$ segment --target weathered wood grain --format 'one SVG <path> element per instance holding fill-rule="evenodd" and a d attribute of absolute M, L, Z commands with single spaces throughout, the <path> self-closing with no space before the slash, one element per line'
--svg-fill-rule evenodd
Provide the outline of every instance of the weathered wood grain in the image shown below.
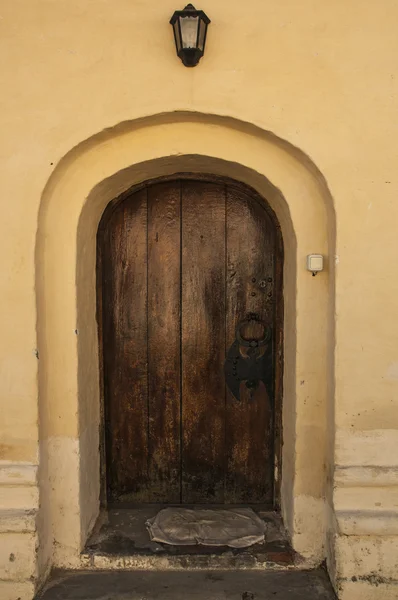
<path fill-rule="evenodd" d="M 104 372 L 106 407 L 107 467 L 109 497 L 114 500 L 137 498 L 147 501 L 148 443 L 148 386 L 147 335 L 147 191 L 143 189 L 131 198 L 121 203 L 112 214 L 105 231 L 103 250 L 103 275 L 104 365 Z"/>
<path fill-rule="evenodd" d="M 120 503 L 142 502 L 183 503 L 259 503 L 273 505 L 275 434 L 281 447 L 282 346 L 282 265 L 283 251 L 280 234 L 269 212 L 243 186 L 191 178 L 156 182 L 130 194 L 107 210 L 98 234 L 99 253 L 100 339 L 102 344 L 108 501 Z M 236 324 L 253 312 L 273 328 L 274 365 L 278 380 L 275 385 L 276 407 L 262 383 L 251 400 L 248 390 L 242 384 L 240 404 L 226 388 L 223 366 L 226 352 L 235 339 Z M 246 337 L 261 337 L 262 327 L 254 324 L 243 331 Z"/>
<path fill-rule="evenodd" d="M 217 184 L 185 181 L 182 185 L 182 396 L 182 500 L 187 503 L 200 502 L 223 502 L 224 496 L 225 448 L 225 381 L 223 371 L 225 355 L 225 200 L 224 187 Z"/>
<path fill-rule="evenodd" d="M 236 325 L 250 313 L 256 313 L 261 320 L 272 326 L 274 317 L 273 287 L 274 273 L 274 241 L 273 226 L 263 208 L 239 189 L 227 188 L 226 234 L 227 261 L 226 318 L 226 340 L 228 349 L 235 339 Z M 238 403 L 227 388 L 226 392 L 226 484 L 225 499 L 227 503 L 272 503 L 273 487 L 273 425 L 272 406 L 262 382 L 251 400 L 249 390 L 241 383 L 241 401 Z M 264 330 L 261 325 L 254 323 L 243 332 L 246 338 L 261 338 Z"/>
<path fill-rule="evenodd" d="M 175 503 L 180 501 L 180 408 L 181 404 L 180 387 L 180 228 L 181 183 L 177 182 L 166 182 L 148 188 L 148 378 L 149 424 L 149 501 L 154 502 L 166 502 Z"/>

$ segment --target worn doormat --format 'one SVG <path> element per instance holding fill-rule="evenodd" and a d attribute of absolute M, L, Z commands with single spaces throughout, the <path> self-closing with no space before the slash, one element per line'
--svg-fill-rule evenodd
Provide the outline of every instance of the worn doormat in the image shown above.
<path fill-rule="evenodd" d="M 267 524 L 250 508 L 241 508 L 224 510 L 198 509 L 190 509 L 178 507 L 169 507 L 162 510 L 153 518 L 146 522 L 151 540 L 165 544 L 190 546 L 194 545 L 217 546 L 228 546 L 234 548 L 242 548 L 263 542 Z"/>

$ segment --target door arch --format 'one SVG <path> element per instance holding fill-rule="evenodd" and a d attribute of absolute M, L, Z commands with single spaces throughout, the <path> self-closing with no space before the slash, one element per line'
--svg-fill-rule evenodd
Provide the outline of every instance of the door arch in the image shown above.
<path fill-rule="evenodd" d="M 100 447 L 101 422 L 96 301 L 96 239 L 99 221 L 108 203 L 133 186 L 156 177 L 183 172 L 210 173 L 233 178 L 254 188 L 270 205 L 278 217 L 284 239 L 284 328 L 283 469 L 281 480 L 281 513 L 295 550 L 315 561 L 323 561 L 333 530 L 332 508 L 334 428 L 335 275 L 336 225 L 333 199 L 322 172 L 307 154 L 276 133 L 235 118 L 197 112 L 188 113 L 176 111 L 126 121 L 81 141 L 60 159 L 43 192 L 39 211 L 35 260 L 38 321 L 40 438 L 42 447 L 40 472 L 41 506 L 46 506 L 52 516 L 42 523 L 41 534 L 46 542 L 42 555 L 43 560 L 60 567 L 73 568 L 77 563 L 82 548 L 98 516 L 101 504 Z M 305 268 L 305 258 L 315 250 L 327 258 L 323 274 L 313 279 Z"/>
<path fill-rule="evenodd" d="M 147 182 L 124 193 L 109 204 L 102 217 L 97 236 L 98 259 L 97 282 L 105 426 L 103 459 L 108 501 L 112 503 L 146 502 L 193 503 L 259 503 L 278 508 L 281 455 L 282 341 L 282 278 L 283 248 L 279 225 L 273 211 L 256 192 L 247 186 L 226 178 L 186 173 Z M 247 339 L 258 339 L 268 327 L 272 338 L 263 348 L 249 350 L 271 368 L 270 383 L 240 384 L 240 400 L 236 399 L 225 378 L 224 361 L 236 337 L 236 327 L 243 320 L 242 335 Z M 239 345 L 240 362 L 248 360 L 248 349 Z M 236 358 L 231 356 L 231 375 L 236 375 Z"/>

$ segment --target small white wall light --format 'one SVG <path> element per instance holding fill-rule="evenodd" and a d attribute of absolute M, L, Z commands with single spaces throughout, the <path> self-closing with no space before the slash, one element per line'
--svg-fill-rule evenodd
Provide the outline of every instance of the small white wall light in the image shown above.
<path fill-rule="evenodd" d="M 324 266 L 323 255 L 319 254 L 312 254 L 307 256 L 307 270 L 311 272 L 314 277 L 318 272 L 323 270 Z"/>

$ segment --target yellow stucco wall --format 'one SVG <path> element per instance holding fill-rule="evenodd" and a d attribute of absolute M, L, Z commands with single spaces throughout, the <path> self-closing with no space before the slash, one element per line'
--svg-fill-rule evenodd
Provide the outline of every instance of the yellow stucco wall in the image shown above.
<path fill-rule="evenodd" d="M 42 305 L 36 294 L 42 285 L 59 299 L 64 284 L 70 283 L 65 300 L 73 302 L 79 217 L 92 188 L 131 165 L 177 154 L 212 156 L 213 163 L 186 163 L 182 170 L 218 169 L 215 158 L 242 166 L 241 179 L 245 169 L 253 169 L 280 189 L 292 217 L 292 236 L 298 232 L 296 308 L 303 353 L 294 358 L 305 367 L 294 372 L 297 379 L 311 381 L 308 397 L 320 432 L 319 441 L 310 427 L 300 449 L 292 444 L 300 424 L 285 413 L 285 434 L 292 445 L 291 501 L 325 498 L 323 526 L 329 530 L 326 555 L 343 599 L 396 598 L 398 576 L 390 555 L 397 556 L 398 479 L 398 320 L 396 316 L 398 247 L 397 108 L 398 5 L 392 0 L 378 2 L 293 0 L 250 0 L 243 5 L 220 0 L 200 5 L 212 18 L 205 56 L 195 69 L 184 68 L 176 56 L 169 18 L 178 5 L 167 0 L 157 3 L 134 0 L 0 0 L 1 85 L 0 104 L 0 239 L 2 308 L 0 322 L 0 548 L 8 548 L 0 557 L 0 598 L 32 597 L 34 584 L 51 565 L 53 528 L 61 534 L 68 522 L 49 524 L 47 516 L 65 493 L 74 495 L 76 525 L 64 547 L 78 548 L 96 510 L 81 519 L 79 499 L 96 492 L 73 477 L 81 462 L 77 440 L 84 449 L 82 423 L 90 420 L 79 403 L 68 405 L 69 414 L 57 411 L 78 385 L 59 373 L 47 389 L 47 375 L 41 371 L 40 399 L 38 364 L 56 342 L 55 329 L 36 333 L 44 314 L 60 324 L 72 305 L 57 303 L 52 311 L 50 292 Z M 36 245 L 63 233 L 62 220 L 56 233 L 49 215 L 59 210 L 76 245 L 61 248 L 58 262 L 40 254 Z M 306 252 L 331 251 L 320 298 L 309 286 L 304 261 Z M 71 317 L 60 336 L 72 368 L 78 347 Z M 279 175 L 260 138 L 286 149 L 285 186 L 282 166 Z M 156 172 L 156 163 L 109 188 L 114 191 Z M 165 131 L 153 114 L 191 114 L 195 127 L 182 115 Z M 293 379 L 286 379 L 287 389 L 305 407 L 306 391 L 296 389 Z M 291 508 L 291 532 L 298 540 L 303 523 L 292 521 L 304 512 Z M 52 474 L 64 463 L 67 476 L 55 484 L 55 496 L 51 496 Z M 41 511 L 38 520 L 31 518 L 39 503 L 36 467 L 41 464 Z M 311 347 L 323 347 L 323 364 L 311 366 Z M 147 116 L 147 134 L 134 135 L 135 123 Z M 319 475 L 313 481 L 311 456 L 319 451 Z M 8 562 L 10 538 L 15 537 L 17 561 Z M 91 205 L 96 219 L 100 217 L 102 190 Z M 131 134 L 134 138 L 121 157 L 121 137 Z M 101 132 L 107 129 L 108 153 L 101 154 Z M 314 215 L 314 197 L 319 195 L 321 217 Z M 310 213 L 306 215 L 303 191 L 308 190 Z M 35 545 L 40 543 L 39 562 L 33 560 Z M 310 250 L 304 239 L 324 245 Z M 67 204 L 77 190 L 84 195 L 71 201 L 71 213 Z M 371 573 L 379 576 L 378 586 L 371 585 Z M 314 190 L 302 181 L 317 180 Z M 211 153 L 211 132 L 217 140 Z M 312 423 L 308 414 L 302 428 Z M 63 363 L 63 346 L 57 360 Z"/>

